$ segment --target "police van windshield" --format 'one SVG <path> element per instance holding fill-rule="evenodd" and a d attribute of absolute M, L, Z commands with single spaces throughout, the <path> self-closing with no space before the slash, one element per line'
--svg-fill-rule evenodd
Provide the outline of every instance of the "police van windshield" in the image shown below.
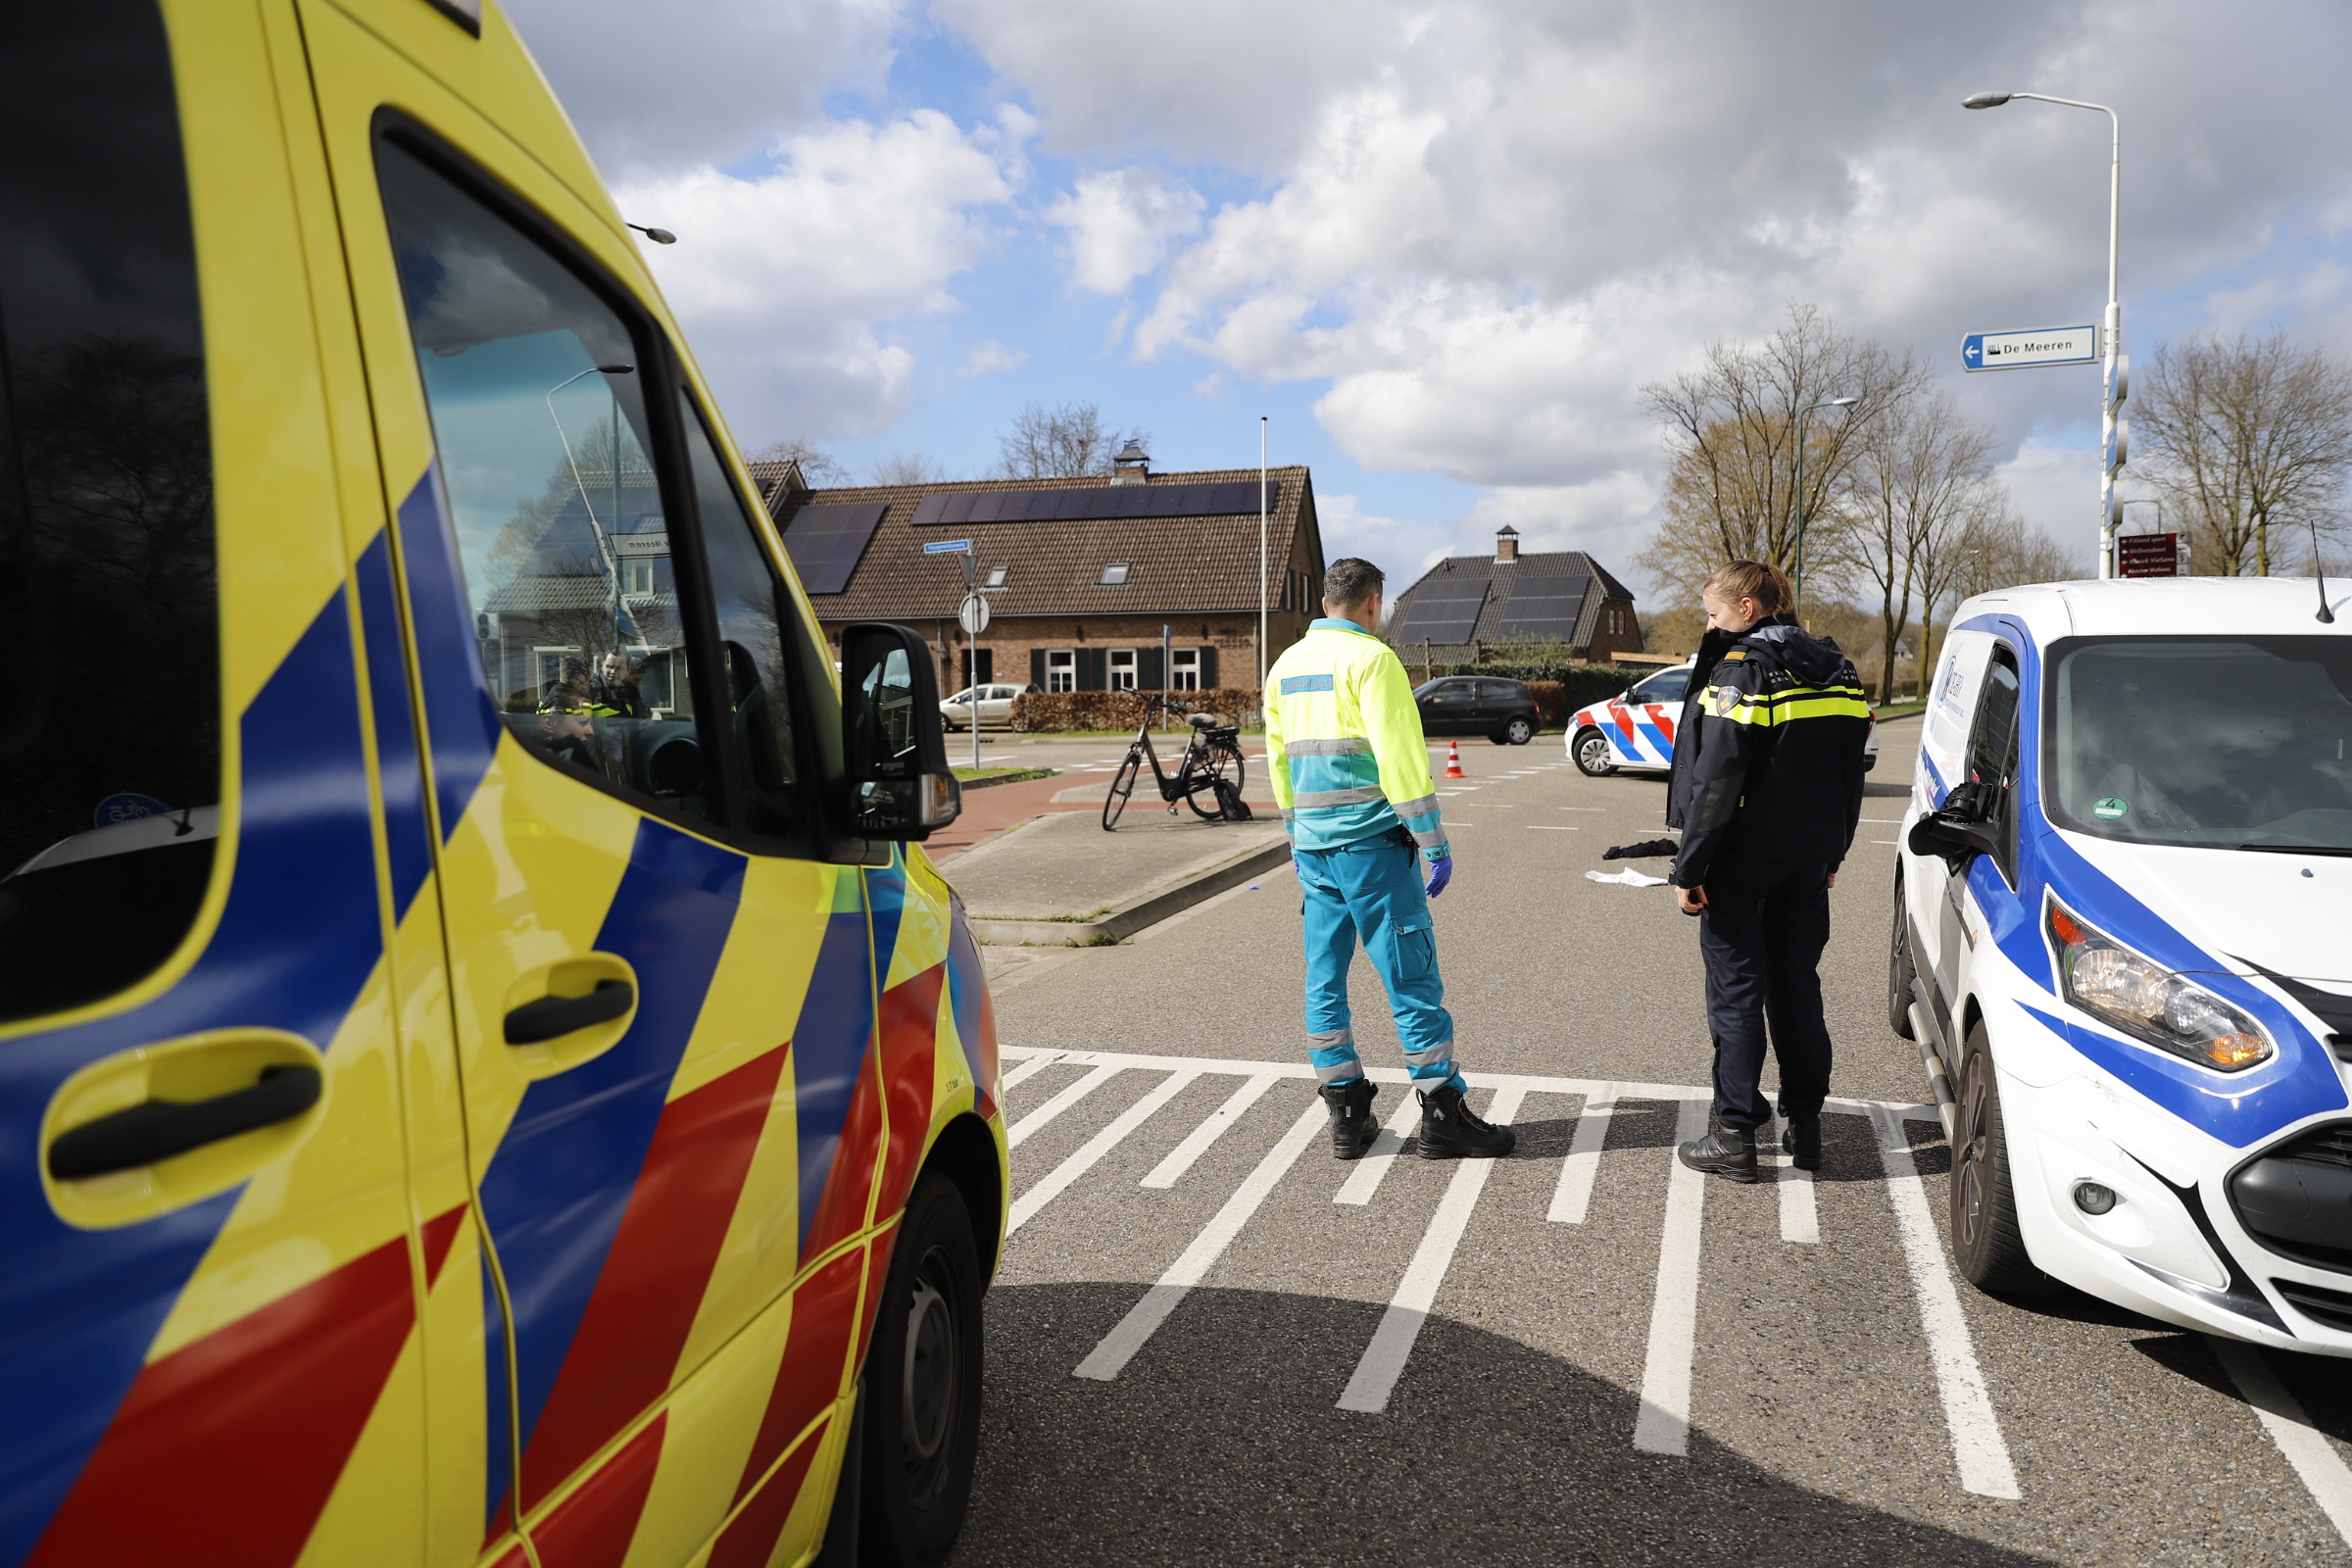
<path fill-rule="evenodd" d="M 2060 644 L 2053 656 L 2045 809 L 2059 826 L 2111 839 L 2240 849 L 2352 854 L 2352 638 L 2291 636 L 2101 639 Z"/>

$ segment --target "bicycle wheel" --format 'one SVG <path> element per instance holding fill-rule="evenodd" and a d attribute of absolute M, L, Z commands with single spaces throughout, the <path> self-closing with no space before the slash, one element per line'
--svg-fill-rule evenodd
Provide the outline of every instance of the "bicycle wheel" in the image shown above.
<path fill-rule="evenodd" d="M 1102 810 L 1102 826 L 1105 831 L 1112 831 L 1134 789 L 1140 772 L 1141 757 L 1132 750 L 1111 783 Z"/>
<path fill-rule="evenodd" d="M 1204 820 L 1222 820 L 1227 814 L 1224 806 L 1225 790 L 1230 789 L 1238 801 L 1243 771 L 1239 751 L 1216 747 L 1200 747 L 1188 753 L 1184 789 L 1185 799 L 1195 813 Z"/>

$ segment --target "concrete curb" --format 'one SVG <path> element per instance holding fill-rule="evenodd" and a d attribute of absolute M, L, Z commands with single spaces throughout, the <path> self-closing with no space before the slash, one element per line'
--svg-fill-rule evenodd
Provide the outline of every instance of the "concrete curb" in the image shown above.
<path fill-rule="evenodd" d="M 959 790 L 965 792 L 994 786 L 1027 782 L 1056 776 L 1060 770 L 1047 767 L 1037 767 L 1010 773 L 967 780 L 958 780 Z"/>
<path fill-rule="evenodd" d="M 1117 906 L 1091 922 L 973 918 L 968 922 L 975 940 L 986 945 L 1007 946 L 1030 945 L 1087 947 L 1115 943 L 1289 860 L 1292 847 L 1286 838 L 1170 888 Z"/>

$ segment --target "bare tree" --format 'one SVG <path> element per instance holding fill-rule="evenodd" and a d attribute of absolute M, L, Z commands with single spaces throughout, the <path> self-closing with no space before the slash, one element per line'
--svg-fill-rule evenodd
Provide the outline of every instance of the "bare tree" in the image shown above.
<path fill-rule="evenodd" d="M 1149 448 L 1150 436 L 1140 428 L 1122 433 L 1103 424 L 1098 404 L 1073 402 L 1052 406 L 1030 401 L 1014 415 L 1010 428 L 1000 440 L 1000 474 L 1008 478 L 1099 476 L 1111 473 L 1115 455 L 1129 439 Z"/>
<path fill-rule="evenodd" d="M 2297 352 L 2280 329 L 2259 339 L 2205 336 L 2159 347 L 2133 400 L 2133 424 L 2151 460 L 2157 485 L 2189 525 L 2193 569 L 2219 575 L 2270 574 L 2272 523 L 2329 531 L 2340 524 L 2332 505 L 2352 465 L 2352 375 L 2317 349 Z"/>
<path fill-rule="evenodd" d="M 1825 514 L 1844 481 L 1857 438 L 1887 410 L 1912 396 L 1926 375 L 1908 352 L 1898 363 L 1882 347 L 1841 332 L 1814 306 L 1791 305 L 1788 323 L 1760 345 L 1711 343 L 1699 369 L 1642 389 L 1642 402 L 1664 430 L 1670 456 L 1664 520 L 1641 563 L 1658 579 L 1695 597 L 1699 585 L 1724 560 L 1745 558 L 1791 566 L 1799 535 Z M 1799 411 L 1838 395 L 1859 400 L 1842 415 L 1804 418 L 1804 495 L 1794 496 Z"/>
<path fill-rule="evenodd" d="M 2085 563 L 2075 553 L 2025 521 L 2002 486 L 1988 482 L 1973 495 L 1958 526 L 1921 552 L 1918 559 L 1923 627 L 1919 666 L 1924 679 L 1934 666 L 1935 616 L 1939 605 L 1948 611 L 1970 596 L 2028 583 L 2075 580 L 2085 575 Z"/>
<path fill-rule="evenodd" d="M 1897 648 L 1909 623 L 1923 562 L 1938 562 L 1949 542 L 1967 530 L 1998 490 L 1992 475 L 1992 432 L 1961 416 L 1947 395 L 1939 391 L 1889 405 L 1855 436 L 1852 461 L 1842 479 L 1835 540 L 1838 560 L 1850 583 L 1867 586 L 1879 598 L 1882 653 L 1879 702 L 1891 700 Z"/>
<path fill-rule="evenodd" d="M 750 455 L 754 462 L 797 462 L 804 479 L 813 486 L 838 485 L 847 482 L 851 476 L 849 470 L 829 454 L 808 442 L 797 438 L 789 438 L 772 442 Z"/>
<path fill-rule="evenodd" d="M 951 476 L 944 466 L 918 451 L 903 452 L 894 451 L 871 465 L 867 471 L 868 482 L 875 485 L 923 485 L 947 482 Z"/>

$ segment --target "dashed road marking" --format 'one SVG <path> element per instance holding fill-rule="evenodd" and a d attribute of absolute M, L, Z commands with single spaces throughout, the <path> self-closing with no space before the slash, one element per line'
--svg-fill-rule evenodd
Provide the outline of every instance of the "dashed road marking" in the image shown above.
<path fill-rule="evenodd" d="M 1404 1101 L 1391 1116 L 1370 1150 L 1361 1156 L 1334 1199 L 1335 1203 L 1368 1204 L 1395 1159 L 1402 1153 L 1404 1138 L 1416 1128 L 1419 1115 L 1418 1095 L 1408 1087 L 1405 1092 Z"/>
<path fill-rule="evenodd" d="M 2210 1347 L 2258 1416 L 2265 1429 L 2345 1543 L 2352 1545 L 2352 1472 L 2326 1436 L 2313 1428 L 2300 1402 L 2286 1390 L 2259 1347 L 2208 1335 Z"/>
<path fill-rule="evenodd" d="M 1680 1457 L 1688 1454 L 1690 1379 L 1694 1351 L 1702 1213 L 1706 1174 L 1683 1163 L 1674 1148 L 1668 1150 L 1670 1175 L 1649 1332 L 1633 1446 L 1639 1451 Z M 1674 1143 L 1677 1147 L 1704 1135 L 1707 1102 L 1690 1098 L 1681 1103 Z"/>
<path fill-rule="evenodd" d="M 1200 1077 L 1198 1068 L 1174 1072 L 1044 1177 L 1020 1194 L 1011 1205 L 1006 1231 L 1008 1237 Z"/>
<path fill-rule="evenodd" d="M 1797 1167 L 1791 1154 L 1776 1153 L 1771 1156 L 1778 1165 L 1779 1214 L 1782 1240 L 1793 1244 L 1819 1244 L 1820 1236 L 1814 1173 Z"/>
<path fill-rule="evenodd" d="M 1006 1148 L 1014 1148 L 1086 1097 L 1120 1070 L 1117 1066 L 1104 1065 L 1095 1067 L 1078 1080 L 1067 1086 L 1041 1106 L 1006 1127 Z"/>
<path fill-rule="evenodd" d="M 1617 1085 L 1606 1085 L 1586 1099 L 1546 1219 L 1555 1223 L 1583 1224 L 1617 1099 Z"/>
<path fill-rule="evenodd" d="M 1983 1495 L 2013 1499 L 2021 1496 L 2012 1462 L 1986 1389 L 1910 1149 L 1901 1125 L 1892 1113 L 1875 1108 L 1871 1111 L 1904 1253 L 1911 1272 L 1963 1490 Z"/>
<path fill-rule="evenodd" d="M 1045 1069 L 1055 1064 L 1061 1059 L 1062 1054 L 1048 1052 L 1031 1057 L 1021 1065 L 1004 1073 L 1000 1084 L 1000 1102 L 1003 1096 Z"/>
<path fill-rule="evenodd" d="M 1338 1403 L 1339 1408 L 1367 1413 L 1382 1412 L 1406 1362 L 1496 1161 L 1489 1158 L 1461 1161 L 1375 1333 Z M 1498 1091 L 1485 1113 L 1487 1120 L 1505 1126 L 1516 1117 L 1526 1091 L 1507 1088 Z"/>
<path fill-rule="evenodd" d="M 1560 831 L 1581 831 L 1582 827 L 1574 825 L 1550 824 L 1525 824 L 1532 830 Z"/>

